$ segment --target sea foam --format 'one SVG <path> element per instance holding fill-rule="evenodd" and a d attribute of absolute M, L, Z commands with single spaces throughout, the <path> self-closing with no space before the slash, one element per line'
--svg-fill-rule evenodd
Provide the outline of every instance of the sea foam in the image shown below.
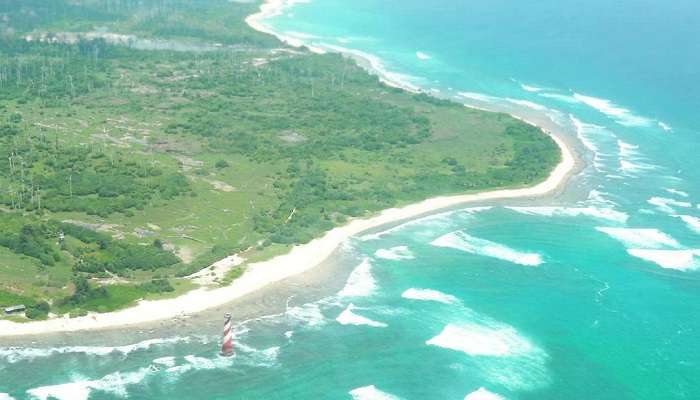
<path fill-rule="evenodd" d="M 411 288 L 404 291 L 401 296 L 403 298 L 422 301 L 431 301 L 443 303 L 448 304 L 458 303 L 459 301 L 455 296 L 449 295 L 436 290 L 428 289 L 421 289 Z"/>
<path fill-rule="evenodd" d="M 357 314 L 353 311 L 357 308 L 351 303 L 336 319 L 337 322 L 343 325 L 364 325 L 374 327 L 383 328 L 387 327 L 387 324 L 381 322 L 375 321 Z"/>
<path fill-rule="evenodd" d="M 541 254 L 522 252 L 497 243 L 471 236 L 461 231 L 457 231 L 441 236 L 430 244 L 437 247 L 443 247 L 461 250 L 469 253 L 499 259 L 521 265 L 530 266 L 536 266 L 542 264 L 543 260 Z"/>
<path fill-rule="evenodd" d="M 482 387 L 477 390 L 467 395 L 463 400 L 504 400 L 504 397 L 497 394 L 489 391 Z"/>
<path fill-rule="evenodd" d="M 537 215 L 550 217 L 554 216 L 563 217 L 575 217 L 582 216 L 611 221 L 619 223 L 625 223 L 629 218 L 627 214 L 610 208 L 604 207 L 599 208 L 595 207 L 554 207 L 505 207 L 508 209 L 520 213 L 530 215 Z"/>
<path fill-rule="evenodd" d="M 619 161 L 621 170 L 628 175 L 640 173 L 647 171 L 656 169 L 657 167 L 648 163 L 643 161 L 644 159 L 638 150 L 638 146 L 630 144 L 618 139 L 617 143 L 618 147 Z"/>
<path fill-rule="evenodd" d="M 686 215 L 678 215 L 677 217 L 681 219 L 682 221 L 686 223 L 687 227 L 691 230 L 697 233 L 700 233 L 700 218 L 692 216 Z"/>
<path fill-rule="evenodd" d="M 0 400 L 16 400 L 13 397 L 6 393 L 0 393 Z"/>
<path fill-rule="evenodd" d="M 405 223 L 377 233 L 367 234 L 360 237 L 359 240 L 364 241 L 376 240 L 386 235 L 398 232 L 404 229 L 412 227 L 419 226 L 425 230 L 415 234 L 419 236 L 433 236 L 435 231 L 443 230 L 452 223 L 456 218 L 472 218 L 475 214 L 491 210 L 492 206 L 485 206 L 483 207 L 471 207 L 454 211 L 449 211 L 430 215 L 420 218 L 411 220 Z"/>
<path fill-rule="evenodd" d="M 661 121 L 658 121 L 658 123 L 659 127 L 663 129 L 666 132 L 672 132 L 673 130 L 669 125 Z"/>
<path fill-rule="evenodd" d="M 665 191 L 671 194 L 686 198 L 690 195 L 686 192 L 679 190 L 671 188 L 666 188 Z"/>
<path fill-rule="evenodd" d="M 426 344 L 462 352 L 472 356 L 490 356 L 501 357 L 522 355 L 532 351 L 536 348 L 528 341 L 519 335 L 514 328 L 507 326 L 496 326 L 492 327 L 476 324 L 468 323 L 466 324 L 449 324 L 436 336 L 427 341 Z"/>
<path fill-rule="evenodd" d="M 655 206 L 657 210 L 666 213 L 671 214 L 675 214 L 675 210 L 673 207 L 689 208 L 693 206 L 691 203 L 667 198 L 659 197 L 653 197 L 649 199 L 648 198 L 647 203 Z"/>
<path fill-rule="evenodd" d="M 535 93 L 543 91 L 545 89 L 531 85 L 529 85 L 521 83 L 520 86 L 522 89 L 528 92 Z"/>
<path fill-rule="evenodd" d="M 130 345 L 120 346 L 71 346 L 48 348 L 36 348 L 18 347 L 0 348 L 0 358 L 4 358 L 7 362 L 12 363 L 39 358 L 48 357 L 57 354 L 66 354 L 79 353 L 100 356 L 108 355 L 114 353 L 119 353 L 126 355 L 132 352 L 142 350 L 146 350 L 154 346 L 184 342 L 189 342 L 193 339 L 189 337 L 173 337 L 169 338 L 150 339 Z"/>
<path fill-rule="evenodd" d="M 422 52 L 418 51 L 417 53 L 416 51 L 416 58 L 420 60 L 428 60 L 432 57 Z"/>
<path fill-rule="evenodd" d="M 602 113 L 611 118 L 621 125 L 631 127 L 648 126 L 652 123 L 650 119 L 636 115 L 629 110 L 616 105 L 609 100 L 583 95 L 578 93 L 574 93 L 573 97 L 580 102 Z"/>
<path fill-rule="evenodd" d="M 93 390 L 107 392 L 120 397 L 127 397 L 126 386 L 139 384 L 149 375 L 156 371 L 151 368 L 142 368 L 133 372 L 116 372 L 108 375 L 98 380 L 85 380 L 56 385 L 39 387 L 28 390 L 27 393 L 35 399 L 44 400 L 52 399 L 63 400 L 87 400 Z"/>
<path fill-rule="evenodd" d="M 700 249 L 672 250 L 631 249 L 629 249 L 628 253 L 633 256 L 656 264 L 663 268 L 684 271 L 695 270 L 700 268 Z"/>
<path fill-rule="evenodd" d="M 679 242 L 669 235 L 657 229 L 644 229 L 622 228 L 598 227 L 595 229 L 606 234 L 622 243 L 629 248 L 635 248 L 658 249 L 670 247 L 673 248 L 680 248 L 681 246 Z"/>
<path fill-rule="evenodd" d="M 365 297 L 371 295 L 377 288 L 376 282 L 371 272 L 372 265 L 368 259 L 364 259 L 362 263 L 355 268 L 350 275 L 345 285 L 338 295 L 342 297 Z"/>
<path fill-rule="evenodd" d="M 393 395 L 382 391 L 378 389 L 373 385 L 353 389 L 349 393 L 354 400 L 399 400 L 399 397 Z"/>
<path fill-rule="evenodd" d="M 397 261 L 404 260 L 413 259 L 414 257 L 413 253 L 409 250 L 407 246 L 397 246 L 389 249 L 379 249 L 374 253 L 375 257 L 389 260 L 393 260 Z"/>
<path fill-rule="evenodd" d="M 289 307 L 285 313 L 288 317 L 301 322 L 306 326 L 315 327 L 323 325 L 326 321 L 325 317 L 322 313 L 319 304 L 315 303 L 308 303 L 300 306 Z"/>

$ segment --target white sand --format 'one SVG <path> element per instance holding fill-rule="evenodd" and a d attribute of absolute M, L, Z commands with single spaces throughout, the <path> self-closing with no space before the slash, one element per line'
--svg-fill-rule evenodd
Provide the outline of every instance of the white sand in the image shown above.
<path fill-rule="evenodd" d="M 554 135 L 550 135 L 562 151 L 562 160 L 545 181 L 535 186 L 521 189 L 500 190 L 473 194 L 432 198 L 406 207 L 389 209 L 371 218 L 353 220 L 346 225 L 332 230 L 307 244 L 293 247 L 290 252 L 267 261 L 250 264 L 243 275 L 229 286 L 215 289 L 197 289 L 176 298 L 153 301 L 142 301 L 132 308 L 110 313 L 96 314 L 75 318 L 62 318 L 26 323 L 17 323 L 9 321 L 0 321 L 0 337 L 113 328 L 164 320 L 199 312 L 231 302 L 271 284 L 307 271 L 317 266 L 329 257 L 340 245 L 351 237 L 381 226 L 414 218 L 440 210 L 472 202 L 480 202 L 493 200 L 543 196 L 558 189 L 574 169 L 575 161 L 573 154 L 562 139 Z M 270 0 L 261 7 L 261 12 L 248 17 L 246 21 L 255 29 L 273 34 L 260 20 L 277 13 L 288 3 L 282 0 Z"/>

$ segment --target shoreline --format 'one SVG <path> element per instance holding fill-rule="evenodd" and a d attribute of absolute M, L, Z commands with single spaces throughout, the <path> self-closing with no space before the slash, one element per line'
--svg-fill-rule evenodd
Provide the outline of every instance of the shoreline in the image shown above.
<path fill-rule="evenodd" d="M 420 217 L 443 210 L 475 202 L 547 196 L 561 189 L 574 172 L 579 161 L 573 148 L 568 146 L 562 134 L 551 132 L 522 117 L 510 114 L 515 118 L 536 126 L 553 139 L 561 151 L 561 161 L 551 172 L 546 180 L 534 186 L 516 189 L 502 189 L 471 194 L 436 197 L 402 207 L 384 210 L 371 217 L 351 220 L 348 224 L 329 230 L 323 236 L 303 245 L 296 245 L 289 252 L 266 261 L 250 264 L 243 275 L 228 286 L 214 289 L 200 288 L 171 299 L 143 301 L 132 307 L 114 312 L 74 318 L 57 318 L 44 321 L 21 323 L 0 320 L 0 337 L 10 337 L 119 328 L 166 320 L 197 313 L 224 305 L 270 285 L 311 270 L 328 260 L 335 250 L 350 238 L 371 230 Z M 276 33 L 260 21 L 275 15 L 279 15 L 286 6 L 293 3 L 283 0 L 268 0 L 262 4 L 258 13 L 248 16 L 245 20 L 251 28 L 274 36 L 283 42 L 295 47 L 306 46 Z M 374 70 L 385 84 L 413 92 L 417 89 L 383 75 L 381 68 Z M 370 63 L 370 67 L 375 68 L 374 61 L 359 54 L 350 53 Z M 326 52 L 320 48 L 309 48 L 314 52 Z"/>

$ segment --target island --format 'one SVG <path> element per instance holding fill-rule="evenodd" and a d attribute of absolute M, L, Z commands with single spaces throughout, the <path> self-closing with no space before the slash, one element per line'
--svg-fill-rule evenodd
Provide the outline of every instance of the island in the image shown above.
<path fill-rule="evenodd" d="M 8 0 L 0 4 L 0 304 L 0 335 L 84 329 L 139 323 L 217 305 L 319 264 L 344 240 L 367 229 L 471 200 L 542 194 L 555 189 L 574 164 L 563 142 L 533 125 L 506 114 L 468 108 L 462 104 L 391 86 L 346 55 L 291 46 L 246 24 L 246 17 L 258 13 L 261 3 L 222 0 L 138 2 L 122 0 L 54 1 Z M 129 313 L 137 303 L 142 311 Z"/>

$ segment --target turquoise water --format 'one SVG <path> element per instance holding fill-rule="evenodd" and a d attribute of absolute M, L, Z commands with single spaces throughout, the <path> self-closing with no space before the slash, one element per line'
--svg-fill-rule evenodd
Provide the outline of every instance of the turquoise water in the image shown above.
<path fill-rule="evenodd" d="M 555 125 L 581 139 L 587 166 L 565 197 L 549 200 L 511 202 L 444 213 L 350 241 L 342 255 L 354 261 L 335 280 L 323 283 L 314 298 L 290 297 L 286 311 L 236 325 L 236 358 L 224 359 L 217 357 L 218 315 L 203 325 L 201 335 L 176 330 L 145 341 L 136 334 L 110 337 L 105 346 L 0 347 L 0 394 L 0 398 L 77 399 L 465 399 L 585 399 L 700 399 L 700 113 L 696 112 L 700 103 L 700 6 L 694 1 L 591 0 L 494 1 L 444 0 L 438 3 L 411 0 L 356 1 L 320 0 L 295 5 L 270 22 L 276 29 L 316 45 L 340 47 L 376 56 L 390 77 L 473 105 L 507 110 Z"/>

